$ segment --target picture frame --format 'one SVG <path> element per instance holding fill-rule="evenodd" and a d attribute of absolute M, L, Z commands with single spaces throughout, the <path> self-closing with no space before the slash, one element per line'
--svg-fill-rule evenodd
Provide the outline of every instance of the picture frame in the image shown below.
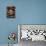
<path fill-rule="evenodd" d="M 16 18 L 16 7 L 14 6 L 7 6 L 7 18 Z"/>

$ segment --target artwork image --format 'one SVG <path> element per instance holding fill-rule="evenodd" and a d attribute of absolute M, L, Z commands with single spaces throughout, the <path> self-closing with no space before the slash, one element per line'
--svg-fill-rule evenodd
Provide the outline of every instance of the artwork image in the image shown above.
<path fill-rule="evenodd" d="M 11 46 L 14 44 L 15 44 L 16 38 L 16 33 L 12 32 L 10 34 L 9 32 L 8 39 L 8 46 L 10 46 L 11 43 Z M 11 41 L 11 42 L 10 43 L 10 41 Z"/>
<path fill-rule="evenodd" d="M 15 14 L 16 7 L 14 6 L 7 6 L 7 17 L 10 18 L 15 18 L 16 16 L 15 17 L 16 12 Z"/>
<path fill-rule="evenodd" d="M 38 41 L 46 41 L 46 25 L 22 25 L 20 26 L 19 24 L 20 30 L 19 29 L 20 33 L 20 40 L 26 39 L 25 40 Z"/>

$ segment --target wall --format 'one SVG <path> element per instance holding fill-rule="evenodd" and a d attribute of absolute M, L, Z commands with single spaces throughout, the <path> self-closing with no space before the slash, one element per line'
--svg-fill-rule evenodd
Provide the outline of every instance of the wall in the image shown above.
<path fill-rule="evenodd" d="M 17 30 L 17 24 L 46 24 L 46 0 L 10 0 L 12 1 L 6 0 L 0 0 L 0 44 L 3 44 L 1 43 L 6 44 L 8 43 L 7 35 L 8 37 L 9 32 L 17 32 L 15 33 L 19 32 Z M 11 4 L 8 2 L 12 2 L 14 6 L 15 4 L 16 8 L 16 18 L 14 19 L 7 19 L 6 14 L 6 9 L 7 5 Z M 17 40 L 16 38 L 16 42 L 17 44 Z"/>
<path fill-rule="evenodd" d="M 17 13 L 17 17 L 19 17 L 20 22 L 18 23 L 25 24 L 46 24 L 46 0 L 21 0 L 17 1 L 19 0 L 16 1 Z"/>

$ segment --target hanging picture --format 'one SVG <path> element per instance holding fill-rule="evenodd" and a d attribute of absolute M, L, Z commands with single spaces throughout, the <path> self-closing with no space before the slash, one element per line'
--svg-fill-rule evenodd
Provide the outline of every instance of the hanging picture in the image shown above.
<path fill-rule="evenodd" d="M 16 7 L 14 6 L 7 6 L 7 18 L 15 18 L 16 17 L 15 13 L 16 14 L 15 10 L 16 12 Z"/>

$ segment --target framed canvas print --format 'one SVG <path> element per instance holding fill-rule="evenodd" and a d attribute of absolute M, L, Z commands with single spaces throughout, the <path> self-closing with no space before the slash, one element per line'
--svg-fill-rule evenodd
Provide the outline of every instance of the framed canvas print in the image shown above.
<path fill-rule="evenodd" d="M 25 40 L 38 41 L 46 41 L 46 25 L 40 25 L 36 24 L 38 25 L 34 24 L 36 25 L 31 24 L 33 25 L 29 24 L 22 24 L 18 25 L 18 34 L 20 31 L 20 35 L 17 36 L 21 36 L 19 38 L 21 42 L 21 40 Z"/>
<path fill-rule="evenodd" d="M 14 6 L 7 6 L 7 18 L 15 18 L 16 17 L 15 13 L 16 14 L 15 10 L 16 12 L 16 7 Z"/>

